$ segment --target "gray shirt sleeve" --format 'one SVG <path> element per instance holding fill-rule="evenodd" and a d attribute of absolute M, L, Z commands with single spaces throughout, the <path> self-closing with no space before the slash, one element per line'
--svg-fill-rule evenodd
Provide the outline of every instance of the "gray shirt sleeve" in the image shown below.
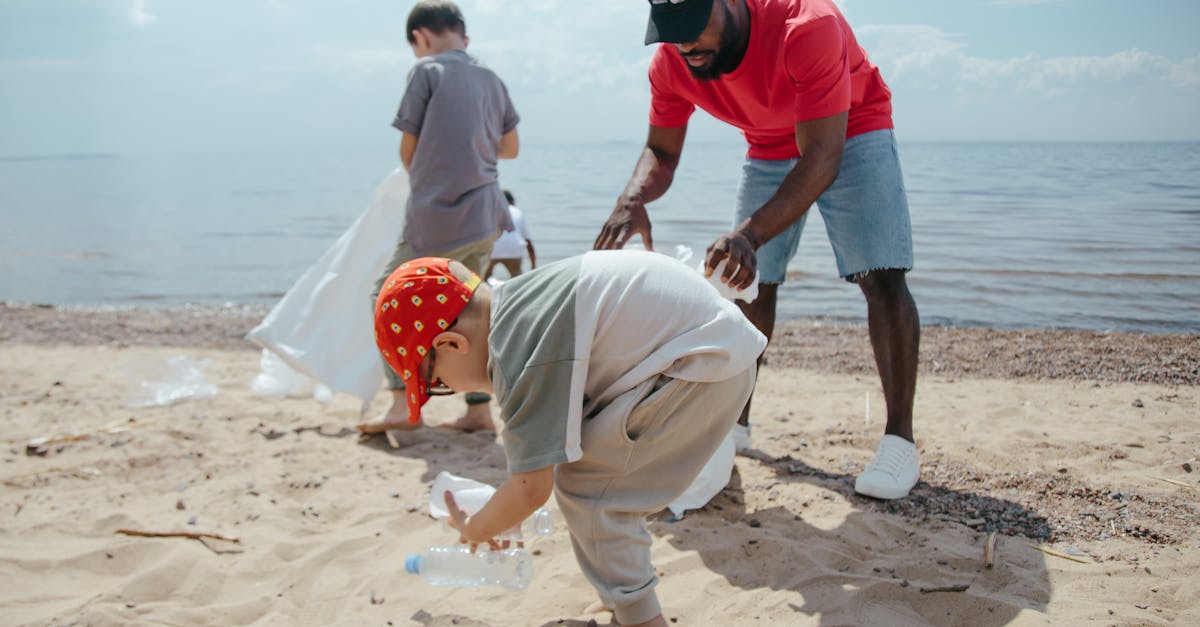
<path fill-rule="evenodd" d="M 506 134 L 516 128 L 520 120 L 520 118 L 511 100 L 507 87 L 502 84 L 503 94 L 505 106 L 502 129 L 503 133 Z"/>
<path fill-rule="evenodd" d="M 399 130 L 419 137 L 429 102 L 436 86 L 437 78 L 436 65 L 427 63 L 419 63 L 411 69 L 408 78 L 408 83 L 392 125 Z"/>

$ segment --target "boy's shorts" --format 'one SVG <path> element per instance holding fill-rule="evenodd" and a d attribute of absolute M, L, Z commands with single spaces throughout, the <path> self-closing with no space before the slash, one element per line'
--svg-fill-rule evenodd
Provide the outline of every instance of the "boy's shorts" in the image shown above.
<path fill-rule="evenodd" d="M 886 129 L 858 135 L 846 141 L 838 178 L 817 200 L 816 204 L 825 223 L 827 234 L 835 255 L 839 275 L 851 282 L 873 270 L 890 269 L 911 270 L 913 263 L 911 227 L 907 199 L 893 130 Z M 755 212 L 771 198 L 798 160 L 763 160 L 746 158 L 739 186 L 734 221 L 734 228 Z M 761 283 L 778 284 L 785 282 L 787 266 L 797 250 L 808 212 L 757 250 L 757 266 Z"/>

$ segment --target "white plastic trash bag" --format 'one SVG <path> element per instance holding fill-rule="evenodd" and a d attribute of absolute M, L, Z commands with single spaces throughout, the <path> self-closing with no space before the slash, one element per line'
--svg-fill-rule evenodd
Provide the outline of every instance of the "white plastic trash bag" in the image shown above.
<path fill-rule="evenodd" d="M 409 186 L 407 174 L 403 168 L 397 168 L 379 185 L 369 206 L 352 225 L 295 283 L 255 329 L 246 338 L 279 356 L 291 369 L 324 385 L 332 392 L 347 392 L 361 399 L 364 409 L 380 388 L 383 378 L 382 362 L 375 344 L 370 295 L 402 236 Z"/>
<path fill-rule="evenodd" d="M 667 506 L 676 517 L 681 518 L 686 511 L 703 507 L 727 485 L 731 476 L 734 462 L 735 452 L 732 429 L 710 458 L 687 490 Z"/>
<path fill-rule="evenodd" d="M 332 392 L 327 386 L 315 383 L 311 378 L 293 369 L 277 354 L 267 349 L 262 349 L 260 359 L 260 371 L 251 384 L 251 388 L 254 393 L 265 396 L 296 397 L 311 396 L 320 402 L 328 402 L 332 397 Z"/>

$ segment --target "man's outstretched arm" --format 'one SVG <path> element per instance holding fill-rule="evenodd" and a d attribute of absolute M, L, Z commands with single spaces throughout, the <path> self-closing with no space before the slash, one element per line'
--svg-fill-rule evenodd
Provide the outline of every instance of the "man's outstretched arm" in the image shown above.
<path fill-rule="evenodd" d="M 661 197 L 670 186 L 681 155 L 687 126 L 669 128 L 650 126 L 647 142 L 625 189 L 617 200 L 616 206 L 602 228 L 594 243 L 594 249 L 620 249 L 636 233 L 641 235 L 646 248 L 653 251 L 651 225 L 645 205 Z"/>

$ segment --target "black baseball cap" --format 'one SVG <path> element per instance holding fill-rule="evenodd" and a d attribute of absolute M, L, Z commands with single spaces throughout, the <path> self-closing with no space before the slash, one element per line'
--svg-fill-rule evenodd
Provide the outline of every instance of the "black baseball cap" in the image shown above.
<path fill-rule="evenodd" d="M 688 43 L 696 40 L 705 29 L 711 15 L 713 0 L 650 0 L 650 15 L 645 40 L 646 45 L 658 42 L 671 43 Z"/>

